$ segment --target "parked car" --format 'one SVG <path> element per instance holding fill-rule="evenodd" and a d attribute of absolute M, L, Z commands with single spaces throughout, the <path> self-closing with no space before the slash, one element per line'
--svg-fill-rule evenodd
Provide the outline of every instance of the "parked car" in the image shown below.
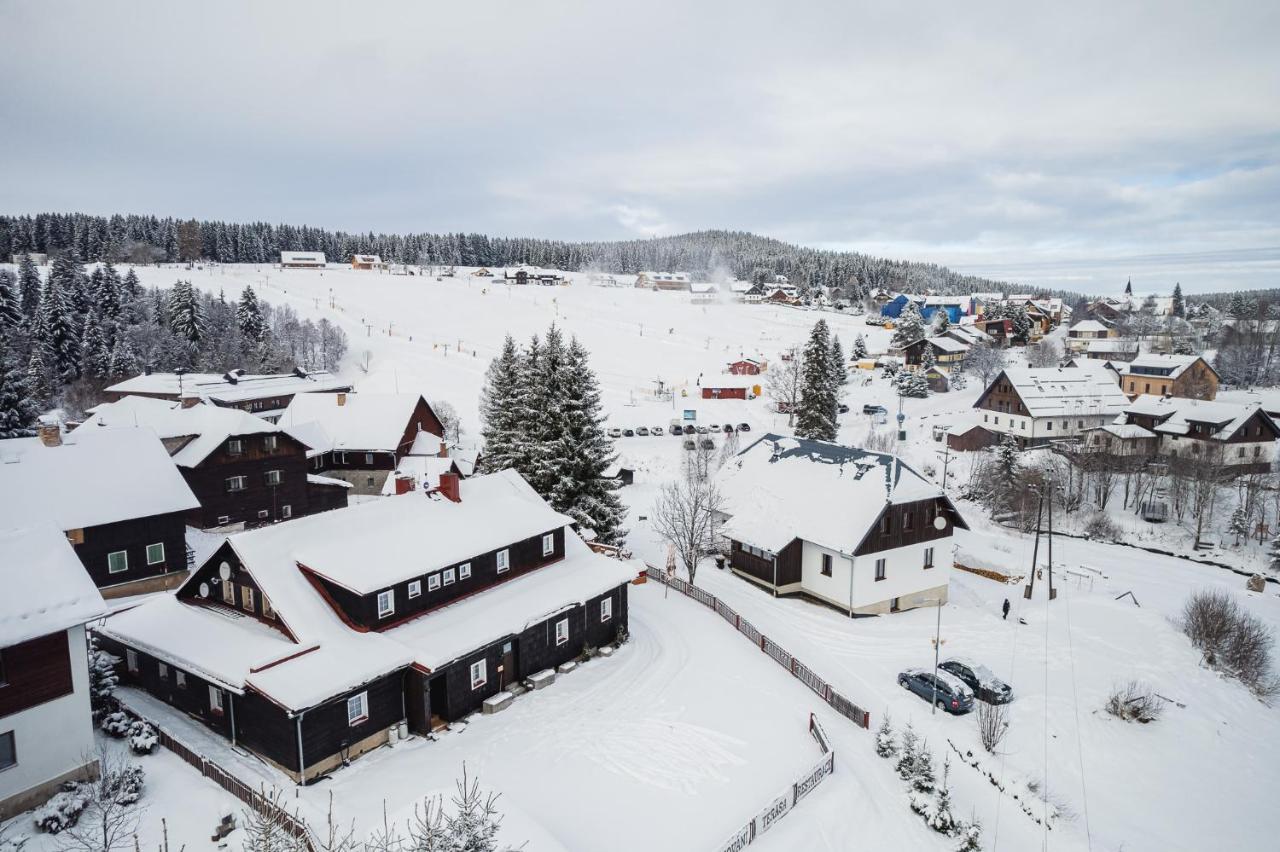
<path fill-rule="evenodd" d="M 643 426 L 636 429 L 636 436 L 649 436 L 650 433 L 648 428 Z"/>
<path fill-rule="evenodd" d="M 683 442 L 683 449 L 687 451 L 691 451 L 696 449 L 696 442 L 692 439 L 685 439 Z"/>
<path fill-rule="evenodd" d="M 686 424 L 683 428 L 683 433 L 686 435 L 690 435 L 695 434 L 697 430 L 694 425 L 690 424 Z"/>
<path fill-rule="evenodd" d="M 717 433 L 722 431 L 722 426 L 719 424 L 713 424 L 715 423 L 709 425 L 710 432 L 715 432 Z"/>
<path fill-rule="evenodd" d="M 929 702 L 935 703 L 938 708 L 950 713 L 958 715 L 970 712 L 973 706 L 973 694 L 965 684 L 953 675 L 940 669 L 935 677 L 934 672 L 921 669 L 908 669 L 898 675 L 898 682 L 903 688 L 915 693 Z"/>
<path fill-rule="evenodd" d="M 613 438 L 620 438 L 623 434 L 623 429 L 615 427 L 608 430 L 608 435 Z"/>
<path fill-rule="evenodd" d="M 713 440 L 709 438 L 702 438 L 700 441 L 700 448 L 706 450 L 711 450 L 715 448 L 715 444 Z"/>
<path fill-rule="evenodd" d="M 665 430 L 663 426 L 654 426 L 649 430 L 653 436 L 662 436 L 665 434 Z"/>
<path fill-rule="evenodd" d="M 744 422 L 737 425 L 737 431 L 742 432 L 747 432 L 751 431 L 751 426 L 747 423 Z"/>
<path fill-rule="evenodd" d="M 727 423 L 723 425 L 723 431 L 726 433 L 731 433 L 735 431 L 734 427 L 731 423 Z"/>
<path fill-rule="evenodd" d="M 883 414 L 887 414 L 887 410 L 883 405 L 873 404 L 864 404 L 863 409 L 863 413 L 868 415 Z"/>
<path fill-rule="evenodd" d="M 964 658 L 951 658 L 940 662 L 939 668 L 955 676 L 973 691 L 978 699 L 993 704 L 1002 704 L 1010 702 L 1013 697 L 1012 687 L 1001 680 L 985 666 Z"/>
<path fill-rule="evenodd" d="M 675 437 L 682 437 L 684 433 L 683 431 L 683 427 L 677 425 L 671 427 L 670 434 Z"/>
<path fill-rule="evenodd" d="M 708 427 L 704 426 L 696 426 L 696 434 L 704 434 L 704 435 L 708 433 Z"/>
<path fill-rule="evenodd" d="M 849 406 L 845 404 L 839 404 L 838 409 L 839 414 L 847 414 L 850 410 Z"/>
<path fill-rule="evenodd" d="M 636 434 L 633 430 L 628 428 L 623 430 L 623 437 L 632 437 Z"/>

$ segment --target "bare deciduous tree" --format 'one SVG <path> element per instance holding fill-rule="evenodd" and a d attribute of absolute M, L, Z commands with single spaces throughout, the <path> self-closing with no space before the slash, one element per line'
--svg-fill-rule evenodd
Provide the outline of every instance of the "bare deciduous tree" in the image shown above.
<path fill-rule="evenodd" d="M 767 393 L 779 411 L 788 413 L 788 426 L 793 425 L 795 411 L 800 401 L 803 382 L 803 373 L 802 358 L 799 351 L 793 349 L 790 360 L 781 360 L 771 365 L 768 374 Z"/>
<path fill-rule="evenodd" d="M 132 847 L 143 807 L 136 805 L 141 781 L 140 769 L 133 768 L 123 756 L 106 749 L 100 749 L 98 756 L 100 773 L 98 779 L 80 786 L 80 792 L 87 795 L 87 801 L 75 825 L 64 830 L 58 836 L 58 852 L 114 852 Z"/>
<path fill-rule="evenodd" d="M 989 385 L 991 381 L 1006 365 L 1006 358 L 1004 352 L 984 342 L 980 342 L 971 347 L 965 358 L 965 370 L 979 376 L 985 385 Z"/>
<path fill-rule="evenodd" d="M 686 569 L 690 582 L 694 582 L 699 558 L 715 550 L 716 540 L 715 526 L 723 507 L 722 498 L 714 482 L 688 475 L 662 487 L 653 511 L 653 527 L 663 539 L 672 545 Z"/>
<path fill-rule="evenodd" d="M 1006 704 L 993 704 L 983 701 L 978 701 L 975 716 L 980 739 L 984 748 L 990 753 L 994 753 L 1005 736 L 1009 727 L 1009 718 Z"/>

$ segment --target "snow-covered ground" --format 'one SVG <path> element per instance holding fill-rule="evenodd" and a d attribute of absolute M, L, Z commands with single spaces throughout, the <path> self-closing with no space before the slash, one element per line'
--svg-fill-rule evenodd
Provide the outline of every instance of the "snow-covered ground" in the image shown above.
<path fill-rule="evenodd" d="M 304 808 L 317 808 L 331 788 L 361 821 L 405 814 L 421 796 L 450 788 L 463 761 L 503 797 L 512 836 L 530 840 L 529 849 L 711 849 L 817 755 L 803 724 L 812 710 L 824 721 L 838 752 L 836 774 L 756 845 L 756 849 L 950 848 L 908 810 L 901 783 L 872 749 L 873 737 L 830 711 L 710 612 L 650 584 L 632 589 L 632 642 L 612 660 L 596 662 L 504 712 L 434 743 L 414 742 L 372 755 L 299 796 Z M 1221 585 L 1271 625 L 1280 625 L 1280 600 L 1273 585 L 1260 595 L 1246 594 L 1242 577 L 1220 569 L 1115 545 L 1061 538 L 1054 559 L 1078 575 L 1061 577 L 1057 602 L 1023 601 L 1019 589 L 958 572 L 942 619 L 943 653 L 976 656 L 1015 686 L 1011 731 L 1002 755 L 984 763 L 1007 783 L 1002 795 L 973 768 L 951 762 L 957 814 L 982 819 L 986 849 L 1271 849 L 1268 796 L 1280 777 L 1280 721 L 1242 687 L 1199 666 L 1198 656 L 1171 622 L 1190 592 Z M 363 390 L 396 389 L 452 401 L 464 418 L 467 442 L 478 437 L 477 403 L 483 372 L 508 332 L 522 342 L 555 320 L 589 347 L 612 427 L 666 425 L 684 409 L 695 409 L 700 423 L 751 423 L 745 443 L 768 429 L 786 432 L 786 418 L 767 411 L 766 401 L 699 400 L 697 391 L 739 355 L 776 361 L 783 350 L 801 345 L 816 318 L 825 317 L 847 348 L 860 332 L 873 352 L 884 350 L 890 334 L 857 316 L 737 303 L 693 304 L 688 294 L 587 286 L 585 275 L 571 274 L 572 287 L 510 287 L 465 275 L 441 280 L 338 269 L 310 271 L 241 266 L 195 270 L 139 269 L 145 285 L 170 285 L 178 276 L 231 297 L 251 283 L 263 299 L 342 324 L 352 343 L 345 370 Z M 972 718 L 931 717 L 925 704 L 897 688 L 894 677 L 905 666 L 931 664 L 935 610 L 853 621 L 804 601 L 774 599 L 730 576 L 705 567 L 697 579 L 872 713 L 874 726 L 887 711 L 898 726 L 911 719 L 941 763 L 948 741 L 981 754 Z M 965 390 L 905 402 L 905 456 L 937 479 L 946 463 L 953 487 L 967 480 L 972 458 L 943 452 L 932 428 L 962 422 L 981 389 L 974 378 Z M 651 559 L 659 553 L 644 516 L 660 482 L 680 469 L 680 441 L 670 437 L 620 438 L 617 449 L 637 472 L 636 485 L 621 492 L 631 508 L 632 547 Z M 860 444 L 872 429 L 890 430 L 898 401 L 882 378 L 854 374 L 846 393 L 840 440 Z M 1113 685 L 1138 677 L 1172 700 L 1160 722 L 1144 726 L 1118 722 L 1099 709 Z M 984 522 L 972 507 L 963 507 L 974 530 L 959 535 L 962 545 L 1016 571 L 1030 565 L 1030 541 Z M 1184 533 L 1126 520 L 1130 540 L 1185 550 Z M 1040 814 L 1035 787 L 1064 812 L 1047 837 L 1012 794 Z M 887 406 L 891 422 L 877 426 L 859 412 L 867 401 Z M 670 401 L 652 397 L 657 379 L 677 391 Z M 1008 623 L 999 618 L 999 605 L 1007 595 L 1015 606 Z M 1256 552 L 1246 551 L 1237 562 L 1259 568 Z"/>

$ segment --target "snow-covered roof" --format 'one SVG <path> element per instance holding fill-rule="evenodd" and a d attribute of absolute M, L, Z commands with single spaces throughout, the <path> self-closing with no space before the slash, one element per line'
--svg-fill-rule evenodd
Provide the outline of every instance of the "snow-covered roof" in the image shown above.
<path fill-rule="evenodd" d="M 51 522 L 62 530 L 81 529 L 119 521 L 190 510 L 200 505 L 154 432 L 148 428 L 131 426 L 122 428 L 80 429 L 62 436 L 61 446 L 46 447 L 38 437 L 0 440 L 0 523 L 11 526 Z"/>
<path fill-rule="evenodd" d="M 314 474 L 307 474 L 307 483 L 322 486 L 332 486 L 346 488 L 348 489 L 352 487 L 352 483 L 341 479 Z"/>
<path fill-rule="evenodd" d="M 438 456 L 445 443 L 441 437 L 425 431 L 421 431 L 416 434 L 413 442 L 408 452 L 409 456 Z"/>
<path fill-rule="evenodd" d="M 0 530 L 0 581 L 5 591 L 0 597 L 0 649 L 18 644 L 81 624 L 104 615 L 107 609 L 101 595 L 62 531 L 48 522 Z"/>
<path fill-rule="evenodd" d="M 1113 377 L 1100 371 L 1071 368 L 1007 368 L 1001 374 L 1018 394 L 1031 417 L 1090 415 L 1117 415 L 1129 404 L 1127 396 L 1122 392 Z M 993 382 L 993 386 L 1002 380 L 999 375 Z"/>
<path fill-rule="evenodd" d="M 1070 327 L 1068 331 L 1075 332 L 1108 332 L 1110 327 L 1096 320 L 1086 319 L 1077 322 Z"/>
<path fill-rule="evenodd" d="M 410 455 L 400 460 L 396 469 L 388 473 L 381 492 L 383 496 L 392 496 L 396 494 L 395 481 L 398 476 L 406 476 L 414 480 L 416 490 L 425 491 L 438 487 L 440 474 L 450 472 L 454 467 L 454 459 L 446 457 L 415 455 Z"/>
<path fill-rule="evenodd" d="M 340 393 L 336 394 L 302 394 L 294 397 L 278 422 L 291 431 L 298 427 L 306 427 L 294 433 L 315 449 L 323 446 L 326 450 L 377 451 L 395 451 L 402 440 L 421 396 L 417 394 Z"/>
<path fill-rule="evenodd" d="M 1212 440 L 1224 441 L 1230 437 L 1253 416 L 1263 410 L 1258 402 L 1244 405 L 1218 401 L 1207 401 L 1174 397 L 1161 397 L 1153 395 L 1140 395 L 1124 409 L 1125 415 L 1149 416 L 1158 419 L 1154 431 L 1167 434 L 1184 435 L 1191 433 L 1193 424 L 1207 424 L 1213 427 L 1212 432 L 1203 436 Z"/>
<path fill-rule="evenodd" d="M 1144 353 L 1139 355 L 1130 362 L 1119 366 L 1119 373 L 1124 374 L 1151 375 L 1151 373 L 1144 373 L 1143 370 L 1170 371 L 1162 374 L 1170 378 L 1178 378 L 1189 366 L 1202 359 L 1197 355 L 1188 355 Z"/>
<path fill-rule="evenodd" d="M 417 493 L 313 517 L 322 520 L 283 537 L 291 541 L 290 554 L 310 571 L 356 593 L 369 594 L 414 577 L 573 523 L 572 519 L 553 510 L 516 472 L 509 470 L 461 481 L 459 502 L 429 498 Z M 266 529 L 283 530 L 288 524 Z M 261 530 L 241 536 L 262 535 Z"/>
<path fill-rule="evenodd" d="M 280 253 L 281 263 L 296 263 L 300 262 L 325 264 L 325 255 L 321 252 L 293 251 L 283 251 Z"/>
<path fill-rule="evenodd" d="M 991 337 L 981 330 L 970 324 L 963 325 L 954 325 L 948 328 L 945 334 L 967 343 L 971 345 L 980 342 L 991 342 Z"/>
<path fill-rule="evenodd" d="M 1157 437 L 1154 433 L 1136 424 L 1122 423 L 1113 423 L 1096 428 L 1100 431 L 1106 432 L 1118 438 L 1126 440 Z"/>
<path fill-rule="evenodd" d="M 272 374 L 249 374 L 240 369 L 223 374 L 189 373 L 180 376 L 175 373 L 155 373 L 138 375 L 110 386 L 106 390 L 113 393 L 195 398 L 227 404 L 300 393 L 337 391 L 349 388 L 351 383 L 327 371 L 317 371 L 300 375 L 296 373 Z"/>
<path fill-rule="evenodd" d="M 1094 339 L 1088 341 L 1086 345 L 1086 351 L 1092 353 L 1135 353 L 1139 351 L 1139 345 L 1136 341 L 1116 339 Z"/>
<path fill-rule="evenodd" d="M 943 352 L 951 354 L 967 352 L 971 345 L 947 336 L 927 337 L 927 342 Z"/>
<path fill-rule="evenodd" d="M 173 462 L 181 467 L 193 468 L 201 463 L 228 438 L 281 432 L 281 428 L 247 412 L 202 403 L 186 407 L 182 403 L 146 397 L 127 396 L 118 401 L 98 406 L 90 417 L 73 434 L 90 429 L 141 426 L 151 429 L 160 438 L 165 440 L 189 436 L 188 441 L 171 449 Z"/>
<path fill-rule="evenodd" d="M 353 255 L 353 262 L 367 264 L 372 264 L 377 265 L 383 263 L 379 255 Z"/>
<path fill-rule="evenodd" d="M 926 297 L 925 304 L 931 306 L 966 306 L 969 300 L 968 297 L 959 295 L 931 295 Z"/>
<path fill-rule="evenodd" d="M 934 498 L 946 499 L 942 490 L 895 456 L 831 443 L 767 434 L 740 452 L 717 473 L 717 481 L 731 519 L 720 528 L 724 535 L 776 553 L 797 538 L 849 553 L 854 552 L 887 503 L 903 503 Z"/>

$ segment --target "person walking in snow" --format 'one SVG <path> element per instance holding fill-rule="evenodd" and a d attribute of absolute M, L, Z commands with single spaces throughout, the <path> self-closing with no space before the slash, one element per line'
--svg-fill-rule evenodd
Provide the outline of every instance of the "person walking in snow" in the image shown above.
<path fill-rule="evenodd" d="M 1002 619 L 1006 621 L 1010 610 L 1011 606 L 1009 599 L 1005 597 L 1002 607 Z"/>

